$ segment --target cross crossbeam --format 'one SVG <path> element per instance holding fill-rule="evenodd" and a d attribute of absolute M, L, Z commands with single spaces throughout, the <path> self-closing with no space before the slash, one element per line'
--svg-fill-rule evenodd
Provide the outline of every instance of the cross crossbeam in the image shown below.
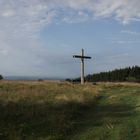
<path fill-rule="evenodd" d="M 87 56 L 74 55 L 73 58 L 78 58 L 87 59 L 91 59 L 91 57 Z"/>
<path fill-rule="evenodd" d="M 83 86 L 84 82 L 84 59 L 91 59 L 91 57 L 89 56 L 84 56 L 84 49 L 82 49 L 81 54 L 82 55 L 74 55 L 73 58 L 80 58 L 81 60 L 81 83 Z"/>

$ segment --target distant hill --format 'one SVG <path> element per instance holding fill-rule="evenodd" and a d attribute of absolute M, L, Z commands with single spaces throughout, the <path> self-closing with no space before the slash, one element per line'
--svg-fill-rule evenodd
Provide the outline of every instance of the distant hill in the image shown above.
<path fill-rule="evenodd" d="M 20 80 L 23 81 L 21 80 L 25 81 L 23 80 L 27 81 L 31 81 L 42 80 L 64 80 L 62 79 L 57 77 L 47 78 L 49 77 L 37 76 L 4 76 L 4 79 L 7 80 L 15 81 L 18 80 L 16 81 Z"/>
<path fill-rule="evenodd" d="M 132 82 L 140 82 L 140 67 L 138 66 L 134 66 L 132 67 L 128 67 L 121 69 L 116 69 L 112 71 L 98 73 L 96 74 L 92 74 L 88 75 L 85 77 L 85 81 L 90 82 L 127 82 L 125 81 Z M 80 80 L 80 78 L 77 78 L 72 80 L 75 82 L 81 81 Z"/>

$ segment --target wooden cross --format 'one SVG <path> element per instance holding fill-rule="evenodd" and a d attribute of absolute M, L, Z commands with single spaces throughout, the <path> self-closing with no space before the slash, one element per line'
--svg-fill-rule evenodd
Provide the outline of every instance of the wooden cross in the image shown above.
<path fill-rule="evenodd" d="M 81 54 L 82 55 L 74 55 L 73 58 L 80 58 L 81 60 L 81 83 L 83 86 L 84 82 L 84 59 L 90 59 L 92 58 L 88 56 L 84 56 L 84 49 L 82 49 Z"/>

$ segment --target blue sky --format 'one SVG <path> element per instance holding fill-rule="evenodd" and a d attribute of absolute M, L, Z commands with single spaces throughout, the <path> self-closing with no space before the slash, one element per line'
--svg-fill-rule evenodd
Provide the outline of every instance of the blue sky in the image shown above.
<path fill-rule="evenodd" d="M 87 0 L 27 0 L 0 0 L 0 5 L 0 74 L 7 76 L 7 75 L 26 76 L 36 76 L 57 77 L 64 78 L 71 77 L 76 77 L 80 75 L 80 60 L 71 58 L 75 54 L 80 54 L 81 48 L 85 48 L 85 53 L 93 58 L 92 60 L 86 60 L 85 67 L 85 72 L 86 74 L 112 70 L 116 68 L 122 68 L 127 66 L 140 65 L 140 58 L 139 54 L 140 50 L 140 1 L 138 0 Z"/>

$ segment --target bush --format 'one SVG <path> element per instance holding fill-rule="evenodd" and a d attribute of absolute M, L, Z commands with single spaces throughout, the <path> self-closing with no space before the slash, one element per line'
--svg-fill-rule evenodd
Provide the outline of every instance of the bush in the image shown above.
<path fill-rule="evenodd" d="M 3 78 L 2 74 L 1 76 L 0 74 L 0 80 L 4 79 Z"/>
<path fill-rule="evenodd" d="M 45 80 L 41 79 L 38 79 L 39 82 L 43 82 Z"/>
<path fill-rule="evenodd" d="M 73 81 L 71 79 L 67 79 L 64 81 L 71 82 Z"/>

